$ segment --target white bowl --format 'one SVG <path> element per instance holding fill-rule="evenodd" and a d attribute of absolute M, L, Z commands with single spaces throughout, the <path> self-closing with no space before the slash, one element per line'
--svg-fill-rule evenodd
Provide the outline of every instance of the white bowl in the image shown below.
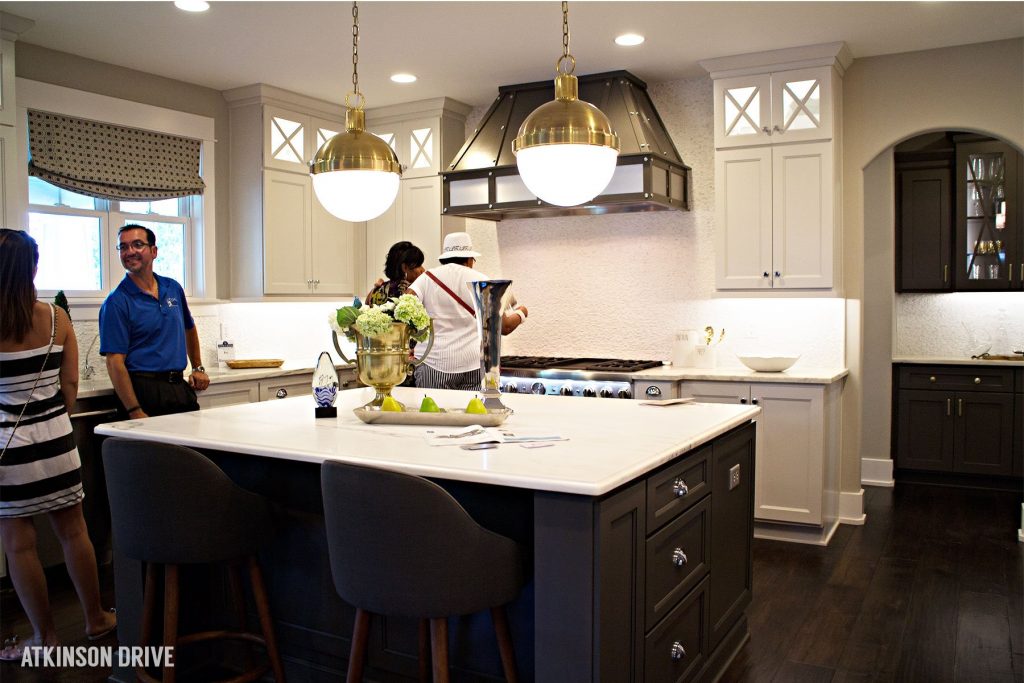
<path fill-rule="evenodd" d="M 801 357 L 799 356 L 738 356 L 739 360 L 750 369 L 759 372 L 780 372 L 789 368 Z"/>

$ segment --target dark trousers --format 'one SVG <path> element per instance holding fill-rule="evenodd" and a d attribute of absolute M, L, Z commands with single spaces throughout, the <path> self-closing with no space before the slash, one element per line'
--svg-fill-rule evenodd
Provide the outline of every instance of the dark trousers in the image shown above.
<path fill-rule="evenodd" d="M 195 411 L 200 409 L 194 390 L 180 375 L 175 379 L 157 378 L 130 373 L 133 388 L 140 406 L 148 416 L 153 416 Z"/>

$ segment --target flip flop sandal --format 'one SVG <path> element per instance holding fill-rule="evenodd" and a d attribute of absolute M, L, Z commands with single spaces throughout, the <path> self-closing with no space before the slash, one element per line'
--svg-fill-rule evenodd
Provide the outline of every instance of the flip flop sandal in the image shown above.
<path fill-rule="evenodd" d="M 89 641 L 95 641 L 103 639 L 112 633 L 117 630 L 117 622 L 114 625 L 100 632 L 92 634 L 86 634 Z M 116 608 L 111 608 L 105 611 L 113 614 L 116 613 Z"/>
<path fill-rule="evenodd" d="M 23 649 L 25 645 L 23 642 L 19 642 L 18 636 L 14 636 L 4 641 L 2 650 L 0 650 L 0 661 L 9 662 L 20 662 L 23 658 Z"/>

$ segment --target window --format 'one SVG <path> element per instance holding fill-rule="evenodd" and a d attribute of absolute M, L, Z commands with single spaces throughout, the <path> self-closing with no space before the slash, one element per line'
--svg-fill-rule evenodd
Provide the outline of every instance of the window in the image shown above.
<path fill-rule="evenodd" d="M 199 174 L 206 190 L 203 194 L 157 201 L 96 199 L 78 192 L 62 189 L 35 173 L 27 178 L 27 229 L 38 240 L 41 251 L 37 286 L 41 297 L 51 296 L 58 289 L 63 289 L 69 298 L 97 302 L 118 285 L 125 274 L 115 249 L 118 228 L 129 222 L 148 226 L 157 236 L 158 253 L 154 270 L 179 281 L 192 299 L 215 297 L 216 261 L 214 118 L 96 94 L 20 78 L 18 96 L 18 120 L 29 122 L 31 110 L 199 141 Z M 31 157 L 27 144 L 18 151 L 17 173 L 26 173 Z"/>
<path fill-rule="evenodd" d="M 158 255 L 153 268 L 159 274 L 176 279 L 191 295 L 196 274 L 189 270 L 195 206 L 203 201 L 199 196 L 155 201 L 111 201 L 94 198 L 59 188 L 37 177 L 29 177 L 29 232 L 39 244 L 40 259 L 36 285 L 42 294 L 63 289 L 69 297 L 100 297 L 116 287 L 124 273 L 114 247 L 117 242 L 117 230 L 126 223 L 135 223 L 152 229 L 157 238 Z"/>

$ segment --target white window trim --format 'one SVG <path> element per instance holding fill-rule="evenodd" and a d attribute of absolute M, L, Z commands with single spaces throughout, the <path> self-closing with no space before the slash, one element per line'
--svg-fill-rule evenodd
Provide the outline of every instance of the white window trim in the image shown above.
<path fill-rule="evenodd" d="M 194 243 L 197 235 L 202 235 L 202 248 L 192 250 L 196 262 L 186 265 L 194 277 L 190 300 L 212 299 L 215 293 L 216 273 L 215 196 L 215 143 L 213 118 L 21 78 L 17 78 L 17 120 L 23 135 L 27 135 L 27 109 L 33 109 L 202 140 L 201 170 L 205 185 L 201 212 L 192 212 L 193 234 L 187 237 Z M 27 181 L 28 147 L 27 138 L 18 147 L 16 209 L 20 225 L 28 225 L 28 200 Z M 119 274 L 111 283 L 113 288 L 120 279 Z"/>

